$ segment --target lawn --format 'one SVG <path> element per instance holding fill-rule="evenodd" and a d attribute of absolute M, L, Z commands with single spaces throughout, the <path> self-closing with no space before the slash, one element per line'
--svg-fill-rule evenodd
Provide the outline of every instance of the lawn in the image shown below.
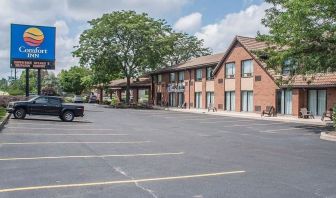
<path fill-rule="evenodd" d="M 5 108 L 1 107 L 0 108 L 0 119 L 1 119 L 5 116 L 6 112 Z"/>

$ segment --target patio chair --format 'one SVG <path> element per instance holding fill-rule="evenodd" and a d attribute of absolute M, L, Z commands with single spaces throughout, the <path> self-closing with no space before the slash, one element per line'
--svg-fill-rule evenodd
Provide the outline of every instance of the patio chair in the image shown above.
<path fill-rule="evenodd" d="M 310 118 L 311 116 L 314 120 L 314 116 L 309 110 L 308 112 L 307 108 L 302 108 L 300 109 L 301 117 L 305 119 L 306 118 Z"/>
<path fill-rule="evenodd" d="M 331 120 L 333 120 L 333 109 L 329 109 L 328 111 L 324 112 L 321 118 L 321 119 L 323 122 L 326 117 L 330 119 Z"/>
<path fill-rule="evenodd" d="M 266 106 L 266 110 L 263 110 L 261 116 L 268 115 L 269 116 L 273 116 L 274 118 L 275 114 L 275 110 L 273 106 Z"/>
<path fill-rule="evenodd" d="M 208 112 L 211 110 L 214 112 L 218 111 L 217 110 L 215 106 L 211 103 L 212 104 L 209 104 L 208 108 Z"/>

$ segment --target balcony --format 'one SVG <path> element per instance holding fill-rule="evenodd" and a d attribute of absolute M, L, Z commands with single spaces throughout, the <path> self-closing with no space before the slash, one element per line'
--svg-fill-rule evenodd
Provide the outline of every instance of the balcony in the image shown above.
<path fill-rule="evenodd" d="M 185 87 L 185 83 L 184 82 L 180 82 L 178 83 L 169 83 L 167 87 L 167 91 L 170 92 L 184 92 Z"/>

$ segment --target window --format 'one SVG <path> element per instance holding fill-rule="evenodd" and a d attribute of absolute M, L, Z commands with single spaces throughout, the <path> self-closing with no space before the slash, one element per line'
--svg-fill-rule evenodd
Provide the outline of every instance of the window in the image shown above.
<path fill-rule="evenodd" d="M 184 71 L 182 71 L 178 73 L 178 78 L 179 82 L 184 82 Z"/>
<path fill-rule="evenodd" d="M 326 90 L 309 90 L 308 93 L 308 110 L 314 115 L 322 116 L 323 114 L 326 110 Z"/>
<path fill-rule="evenodd" d="M 171 82 L 175 82 L 176 80 L 176 78 L 175 73 L 170 73 L 169 77 L 170 81 Z"/>
<path fill-rule="evenodd" d="M 201 81 L 202 79 L 202 69 L 197 69 L 196 71 L 195 80 L 197 81 Z"/>
<path fill-rule="evenodd" d="M 241 107 L 242 111 L 247 112 L 252 112 L 253 110 L 253 92 L 251 91 L 242 91 L 241 94 L 242 94 L 241 98 L 242 96 L 242 100 Z"/>
<path fill-rule="evenodd" d="M 226 92 L 225 93 L 225 110 L 230 111 L 235 111 L 235 92 L 233 91 L 228 91 Z"/>
<path fill-rule="evenodd" d="M 206 96 L 207 104 L 207 108 L 210 107 L 214 107 L 214 92 L 207 92 L 206 94 L 207 98 Z"/>
<path fill-rule="evenodd" d="M 49 98 L 49 103 L 53 105 L 59 105 L 60 103 L 60 99 L 56 98 Z"/>
<path fill-rule="evenodd" d="M 242 61 L 242 77 L 251 77 L 253 74 L 253 67 L 252 60 L 244 60 L 246 61 Z"/>
<path fill-rule="evenodd" d="M 36 99 L 35 102 L 37 104 L 47 104 L 48 102 L 48 98 L 44 97 L 40 97 Z"/>
<path fill-rule="evenodd" d="M 202 98 L 202 96 L 201 92 L 195 92 L 195 108 L 199 108 L 197 109 L 201 108 L 202 100 L 201 96 Z"/>
<path fill-rule="evenodd" d="M 157 77 L 157 82 L 160 83 L 162 82 L 162 75 L 160 73 Z"/>
<path fill-rule="evenodd" d="M 206 79 L 209 80 L 213 80 L 214 79 L 213 74 L 213 68 L 211 67 L 207 67 L 206 70 Z"/>
<path fill-rule="evenodd" d="M 225 74 L 226 78 L 234 78 L 235 76 L 235 63 L 227 63 L 225 66 Z"/>

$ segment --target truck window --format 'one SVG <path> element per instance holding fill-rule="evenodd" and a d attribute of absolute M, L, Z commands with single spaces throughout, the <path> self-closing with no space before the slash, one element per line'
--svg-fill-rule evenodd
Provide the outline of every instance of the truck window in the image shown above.
<path fill-rule="evenodd" d="M 49 104 L 56 105 L 60 104 L 60 99 L 54 98 L 49 98 Z"/>
<path fill-rule="evenodd" d="M 44 97 L 40 97 L 36 99 L 35 102 L 37 104 L 47 104 L 48 102 L 48 98 Z"/>

